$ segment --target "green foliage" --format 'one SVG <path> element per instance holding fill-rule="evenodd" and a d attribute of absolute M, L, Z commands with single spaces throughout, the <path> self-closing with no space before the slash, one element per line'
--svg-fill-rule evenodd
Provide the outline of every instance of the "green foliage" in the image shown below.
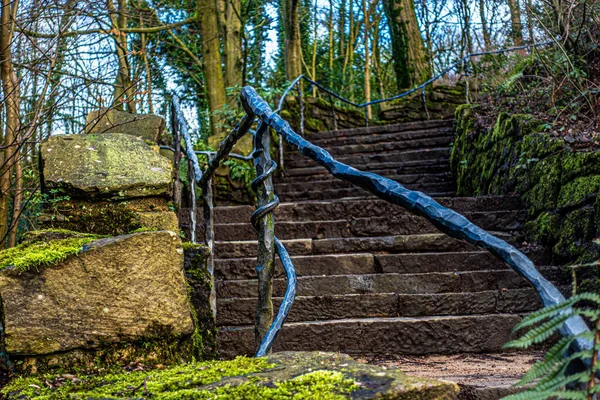
<path fill-rule="evenodd" d="M 39 270 L 39 268 L 54 265 L 64 260 L 69 256 L 78 254 L 85 246 L 89 244 L 97 238 L 95 235 L 83 235 L 83 237 L 73 237 L 55 240 L 45 241 L 35 241 L 23 243 L 15 247 L 0 251 L 0 270 L 9 269 L 13 269 L 19 272 L 23 272 L 31 270 Z"/>
<path fill-rule="evenodd" d="M 504 398 L 504 400 L 529 400 L 554 398 L 559 399 L 591 399 L 594 394 L 599 392 L 600 386 L 595 385 L 595 376 L 600 369 L 595 356 L 600 348 L 600 295 L 593 293 L 580 293 L 559 304 L 547 307 L 531 314 L 515 327 L 515 332 L 524 329 L 528 329 L 521 337 L 506 344 L 505 348 L 527 348 L 544 342 L 554 335 L 569 318 L 580 317 L 591 322 L 595 329 L 576 335 L 562 338 L 547 351 L 543 359 L 535 364 L 524 376 L 519 382 L 519 386 L 530 385 L 526 391 Z M 570 346 L 577 340 L 581 340 L 594 344 L 588 349 L 575 352 L 570 352 Z M 588 370 L 574 373 L 567 370 L 575 362 L 583 362 L 589 366 Z"/>
<path fill-rule="evenodd" d="M 226 384 L 222 386 L 217 385 L 209 389 L 201 386 L 220 382 L 223 378 L 261 372 L 274 367 L 263 358 L 253 358 L 240 357 L 230 361 L 222 361 L 198 362 L 175 366 L 164 370 L 143 371 L 108 374 L 97 376 L 79 376 L 74 379 L 60 380 L 61 385 L 46 385 L 50 382 L 56 383 L 62 377 L 54 375 L 38 377 L 24 377 L 16 379 L 1 391 L 7 398 L 42 399 L 57 399 L 61 398 L 96 399 L 138 398 L 181 399 L 346 399 L 347 394 L 358 388 L 352 379 L 345 378 L 343 373 L 334 371 L 314 371 L 283 382 L 277 382 L 272 385 L 261 385 L 260 378 L 256 377 L 236 381 L 237 385 Z"/>

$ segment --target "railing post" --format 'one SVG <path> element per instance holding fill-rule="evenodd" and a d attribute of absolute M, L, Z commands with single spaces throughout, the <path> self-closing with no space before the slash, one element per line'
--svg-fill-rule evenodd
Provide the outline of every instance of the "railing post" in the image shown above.
<path fill-rule="evenodd" d="M 173 165 L 174 169 L 173 196 L 173 203 L 177 211 L 180 207 L 181 197 L 180 169 L 181 153 L 180 143 L 181 143 L 180 131 L 176 114 L 176 110 L 173 102 L 171 102 L 170 115 L 170 123 L 173 141 L 172 145 L 174 150 L 174 161 Z"/>
<path fill-rule="evenodd" d="M 296 87 L 298 95 L 298 101 L 300 112 L 300 119 L 299 124 L 300 134 L 304 136 L 304 106 L 302 92 L 302 87 L 298 81 Z"/>
<path fill-rule="evenodd" d="M 333 101 L 332 96 L 330 92 L 328 92 L 329 96 L 329 100 L 331 105 L 331 110 L 333 121 L 333 126 L 334 130 L 338 130 L 337 121 L 335 110 L 335 105 Z"/>
<path fill-rule="evenodd" d="M 270 158 L 270 137 L 268 125 L 261 121 L 254 136 L 254 149 L 253 156 L 257 177 L 253 184 L 257 194 L 257 208 L 258 218 L 255 224 L 258 234 L 258 250 L 256 271 L 258 276 L 258 299 L 255 323 L 255 351 L 259 348 L 262 341 L 268 332 L 273 321 L 272 286 L 272 280 L 274 272 L 275 239 L 274 232 L 274 217 L 270 207 L 277 204 L 277 199 L 274 193 L 271 175 L 277 166 Z M 261 215 L 263 209 L 266 213 Z"/>
<path fill-rule="evenodd" d="M 190 242 L 196 243 L 196 228 L 197 224 L 196 217 L 197 204 L 196 197 L 196 178 L 193 163 L 190 155 L 188 153 L 188 176 L 190 195 L 190 230 L 189 228 L 190 236 Z"/>
<path fill-rule="evenodd" d="M 369 121 L 368 112 L 368 108 L 366 107 L 364 107 L 365 119 L 365 127 L 369 127 Z"/>
<path fill-rule="evenodd" d="M 207 270 L 208 270 L 211 287 L 210 296 L 209 300 L 214 319 L 216 319 L 216 314 L 217 310 L 216 303 L 216 292 L 214 278 L 214 212 L 213 199 L 212 176 L 205 181 L 202 188 L 203 202 L 204 232 L 204 242 L 210 251 L 207 261 Z M 212 156 L 208 156 L 210 161 L 211 157 Z"/>
<path fill-rule="evenodd" d="M 424 109 L 426 113 L 427 119 L 430 120 L 430 116 L 427 105 L 426 98 L 425 87 L 423 87 L 422 90 L 421 95 Z"/>
<path fill-rule="evenodd" d="M 466 104 L 470 104 L 470 95 L 469 91 L 470 91 L 469 83 L 469 79 L 468 62 L 466 59 L 464 62 L 465 77 L 466 85 Z"/>

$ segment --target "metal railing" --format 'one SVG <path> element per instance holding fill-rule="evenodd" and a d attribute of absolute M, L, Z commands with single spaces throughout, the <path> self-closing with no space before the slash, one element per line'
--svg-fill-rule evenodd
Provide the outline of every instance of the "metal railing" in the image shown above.
<path fill-rule="evenodd" d="M 545 46 L 555 44 L 555 41 L 544 41 L 546 42 L 533 43 L 524 45 L 489 51 L 472 53 L 465 56 L 450 64 L 439 73 L 421 84 L 405 92 L 389 97 L 370 101 L 363 103 L 358 103 L 351 100 L 347 99 L 318 82 L 311 79 L 303 74 L 294 79 L 284 91 L 274 112 L 278 115 L 283 107 L 286 98 L 293 89 L 296 91 L 298 100 L 300 114 L 299 129 L 301 135 L 304 135 L 305 128 L 304 125 L 304 104 L 301 81 L 305 81 L 311 86 L 315 87 L 327 95 L 331 108 L 331 113 L 334 126 L 334 130 L 337 130 L 337 120 L 333 98 L 337 99 L 341 102 L 357 108 L 363 108 L 365 117 L 365 126 L 369 127 L 368 107 L 386 102 L 397 100 L 408 96 L 416 92 L 421 91 L 421 99 L 424 109 L 429 118 L 429 112 L 427 108 L 426 95 L 426 88 L 441 79 L 453 70 L 459 72 L 461 67 L 464 72 L 466 85 L 465 98 L 466 103 L 470 104 L 469 71 L 469 63 L 472 63 L 472 58 L 487 55 L 501 54 L 511 52 L 528 49 L 534 47 Z M 279 151 L 279 156 L 280 168 L 284 170 L 283 145 L 280 140 Z"/>
<path fill-rule="evenodd" d="M 488 251 L 509 266 L 527 280 L 537 292 L 544 306 L 556 305 L 565 299 L 558 289 L 538 272 L 532 261 L 514 247 L 477 226 L 458 213 L 441 205 L 428 195 L 407 189 L 399 183 L 373 173 L 360 171 L 336 160 L 325 150 L 311 143 L 292 130 L 289 124 L 273 111 L 252 87 L 244 87 L 241 93 L 241 101 L 246 114 L 223 142 L 216 153 L 212 153 L 206 169 L 201 171 L 195 151 L 186 144 L 191 142 L 187 129 L 180 129 L 186 145 L 186 152 L 192 176 L 203 190 L 204 204 L 206 229 L 205 242 L 211 249 L 215 239 L 212 230 L 212 199 L 208 199 L 212 174 L 242 136 L 249 132 L 256 118 L 258 126 L 253 135 L 253 158 L 257 176 L 252 185 L 257 193 L 257 208 L 251 217 L 251 222 L 258 234 L 257 272 L 258 276 L 258 300 L 255 324 L 256 356 L 263 356 L 269 352 L 290 310 L 295 297 L 297 282 L 294 266 L 284 246 L 274 233 L 275 222 L 273 212 L 280 202 L 274 192 L 272 176 L 278 165 L 270 158 L 270 129 L 274 130 L 280 138 L 305 156 L 315 161 L 334 176 L 360 187 L 382 199 L 402 207 L 414 214 L 424 218 L 450 237 L 463 240 Z M 280 257 L 288 280 L 285 295 L 274 321 L 272 315 L 271 288 L 274 270 L 274 254 Z M 579 317 L 571 317 L 559 330 L 565 336 L 577 335 L 589 330 L 583 319 Z M 592 342 L 582 339 L 575 339 L 576 350 L 591 348 Z M 175 97 L 173 110 L 180 115 Z M 191 191 L 194 192 L 195 185 L 191 185 Z M 210 273 L 215 272 L 211 265 Z"/>

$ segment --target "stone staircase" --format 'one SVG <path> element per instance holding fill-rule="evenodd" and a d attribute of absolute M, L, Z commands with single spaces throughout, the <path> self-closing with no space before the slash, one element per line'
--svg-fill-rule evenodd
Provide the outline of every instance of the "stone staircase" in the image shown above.
<path fill-rule="evenodd" d="M 485 251 L 441 233 L 427 221 L 333 177 L 309 159 L 294 152 L 286 152 L 286 175 L 275 179 L 276 192 L 283 203 L 275 210 L 276 234 L 287 247 L 298 273 L 298 293 L 290 314 L 274 346 L 274 350 L 323 350 L 365 355 L 451 353 L 500 351 L 521 315 L 539 307 L 537 296 L 524 280 Z M 309 139 L 325 148 L 340 161 L 399 181 L 409 188 L 430 194 L 444 205 L 462 213 L 473 222 L 507 240 L 516 242 L 526 215 L 516 197 L 455 198 L 449 165 L 450 145 L 453 139 L 452 121 L 426 121 L 414 123 L 320 133 Z M 253 322 L 256 304 L 257 284 L 255 272 L 256 252 L 256 235 L 249 222 L 253 207 L 249 206 L 215 207 L 217 318 L 221 356 L 226 357 L 253 353 Z M 277 307 L 286 288 L 282 266 L 277 262 L 273 301 Z"/>

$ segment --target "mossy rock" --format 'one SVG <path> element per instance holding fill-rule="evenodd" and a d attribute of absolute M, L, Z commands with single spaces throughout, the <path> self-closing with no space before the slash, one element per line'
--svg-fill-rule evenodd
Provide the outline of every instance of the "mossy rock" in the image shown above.
<path fill-rule="evenodd" d="M 86 117 L 86 126 L 85 133 L 90 134 L 119 133 L 125 133 L 161 145 L 169 145 L 173 142 L 170 134 L 165 130 L 166 124 L 165 120 L 160 116 L 152 114 L 133 114 L 113 109 L 104 109 L 92 111 Z"/>
<path fill-rule="evenodd" d="M 66 200 L 46 205 L 44 213 L 37 218 L 37 225 L 43 228 L 61 229 L 94 234 L 115 236 L 127 234 L 145 227 L 147 228 L 162 229 L 178 231 L 175 227 L 175 221 L 169 212 L 171 207 L 165 198 L 155 197 L 135 199 L 121 201 L 98 201 L 94 202 L 74 200 Z M 161 216 L 162 223 L 158 224 L 158 220 L 153 216 Z"/>
<path fill-rule="evenodd" d="M 43 142 L 40 149 L 40 155 L 42 162 L 42 183 L 45 192 L 52 191 L 74 197 L 88 199 L 124 199 L 138 197 L 169 196 L 172 178 L 172 166 L 169 160 L 156 152 L 141 139 L 122 133 L 107 133 L 100 135 L 56 135 Z"/>
<path fill-rule="evenodd" d="M 335 353 L 309 352 L 286 352 L 274 354 L 265 358 L 248 358 L 240 357 L 230 361 L 219 361 L 189 364 L 161 370 L 121 373 L 88 377 L 80 376 L 66 380 L 62 378 L 61 385 L 47 385 L 46 383 L 59 382 L 60 377 L 29 378 L 18 379 L 2 390 L 8 399 L 31 399 L 44 396 L 55 396 L 55 398 L 116 399 L 141 398 L 172 399 L 292 399 L 387 399 L 410 400 L 452 400 L 458 393 L 457 385 L 450 382 L 411 377 L 397 370 L 391 370 L 371 365 L 358 364 L 348 356 Z"/>
<path fill-rule="evenodd" d="M 157 231 L 93 240 L 85 243 L 64 257 L 36 268 L 18 271 L 6 269 L 0 273 L 0 295 L 2 299 L 4 350 L 13 361 L 28 360 L 16 367 L 35 366 L 31 361 L 37 358 L 55 358 L 74 350 L 83 351 L 100 350 L 106 347 L 153 338 L 184 337 L 192 335 L 194 327 L 183 270 L 183 252 L 178 234 L 167 231 Z M 48 241 L 48 245 L 65 240 L 82 240 L 78 239 L 63 239 L 56 241 Z"/>
<path fill-rule="evenodd" d="M 592 197 L 596 197 L 600 189 L 600 175 L 594 175 L 590 176 L 583 176 L 572 179 L 570 182 L 564 184 L 560 189 L 557 206 L 560 207 L 566 207 L 579 204 Z"/>

